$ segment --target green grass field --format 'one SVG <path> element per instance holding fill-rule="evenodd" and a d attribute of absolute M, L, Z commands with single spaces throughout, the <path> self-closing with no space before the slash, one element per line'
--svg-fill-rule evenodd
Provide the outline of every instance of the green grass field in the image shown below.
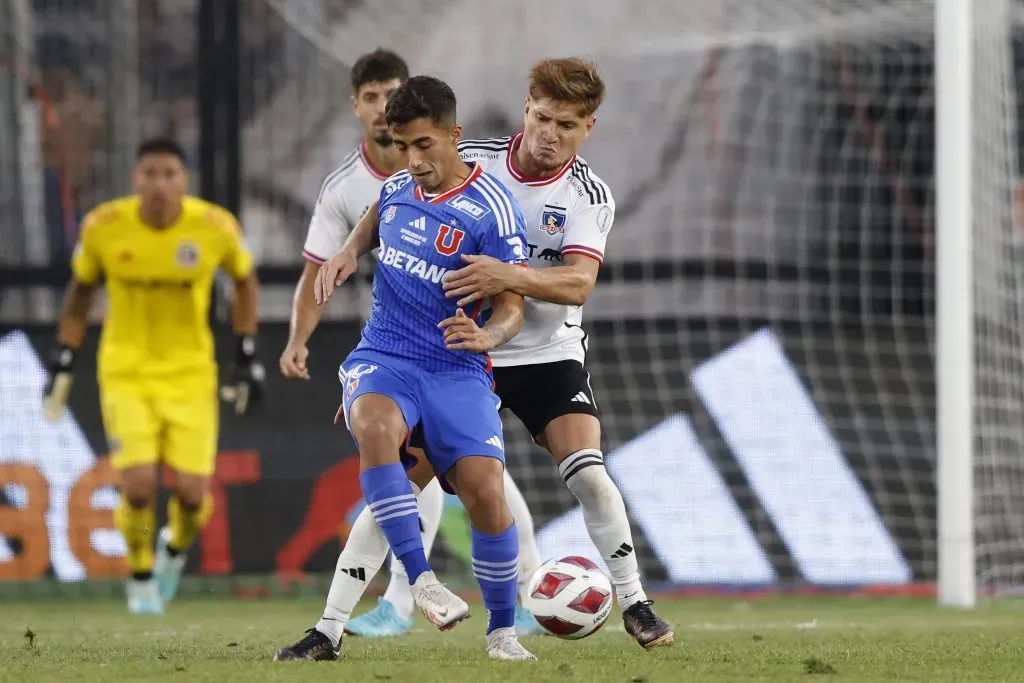
<path fill-rule="evenodd" d="M 676 646 L 647 654 L 625 636 L 617 610 L 601 632 L 579 643 L 538 636 L 523 640 L 542 660 L 537 663 L 492 663 L 483 651 L 484 612 L 477 604 L 474 617 L 447 634 L 438 633 L 420 618 L 412 636 L 381 640 L 345 639 L 342 660 L 332 663 L 276 663 L 270 660 L 277 648 L 296 639 L 317 619 L 322 602 L 308 599 L 270 600 L 206 599 L 175 602 L 164 617 L 128 617 L 121 603 L 36 601 L 0 604 L 0 681 L 393 681 L 397 683 L 517 681 L 652 683 L 663 681 L 1024 681 L 1024 603 L 998 600 L 969 613 L 940 609 L 930 600 L 882 598 L 661 599 L 657 608 L 677 626 Z"/>

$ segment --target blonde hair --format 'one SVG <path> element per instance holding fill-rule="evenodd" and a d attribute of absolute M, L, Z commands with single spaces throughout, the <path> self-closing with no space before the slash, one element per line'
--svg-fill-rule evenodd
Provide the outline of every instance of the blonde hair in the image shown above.
<path fill-rule="evenodd" d="M 550 98 L 556 101 L 574 104 L 580 107 L 582 116 L 589 116 L 594 114 L 602 103 L 605 95 L 605 84 L 598 71 L 596 64 L 577 57 L 542 60 L 534 65 L 529 74 L 529 93 L 532 99 Z"/>

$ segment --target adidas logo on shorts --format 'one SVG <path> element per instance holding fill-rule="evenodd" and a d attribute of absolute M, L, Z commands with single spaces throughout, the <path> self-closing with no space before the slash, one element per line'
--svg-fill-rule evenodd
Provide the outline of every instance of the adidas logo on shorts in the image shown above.
<path fill-rule="evenodd" d="M 572 402 L 579 402 L 587 404 L 591 404 L 591 401 L 584 392 L 580 391 L 578 394 L 573 397 Z"/>
<path fill-rule="evenodd" d="M 499 450 L 503 450 L 501 439 L 496 435 L 487 439 L 486 443 L 493 446 Z"/>

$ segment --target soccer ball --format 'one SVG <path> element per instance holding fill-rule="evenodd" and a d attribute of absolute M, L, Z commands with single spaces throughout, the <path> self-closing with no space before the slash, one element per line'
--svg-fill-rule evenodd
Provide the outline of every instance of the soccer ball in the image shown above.
<path fill-rule="evenodd" d="M 566 639 L 581 639 L 594 633 L 604 624 L 613 609 L 612 588 L 609 578 L 590 560 L 577 556 L 571 556 L 556 560 L 551 560 L 541 565 L 530 581 L 524 605 L 542 626 L 553 635 Z"/>

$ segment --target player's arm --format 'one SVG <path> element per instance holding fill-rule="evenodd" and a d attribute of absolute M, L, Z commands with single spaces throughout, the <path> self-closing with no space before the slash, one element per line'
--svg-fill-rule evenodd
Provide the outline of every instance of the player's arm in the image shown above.
<path fill-rule="evenodd" d="M 357 269 L 358 258 L 379 245 L 379 200 L 372 204 L 348 236 L 340 251 L 330 260 L 320 267 L 314 287 L 314 295 L 316 303 L 322 306 L 333 294 L 335 287 L 342 285 Z"/>
<path fill-rule="evenodd" d="M 57 343 L 51 358 L 47 380 L 43 394 L 43 405 L 44 417 L 51 422 L 60 419 L 68 399 L 73 381 L 73 372 L 76 354 L 84 340 L 88 326 L 88 319 L 102 272 L 102 265 L 96 249 L 93 225 L 94 217 L 90 213 L 83 222 L 80 237 L 72 258 L 72 276 L 64 296 L 58 322 Z"/>
<path fill-rule="evenodd" d="M 446 297 L 460 297 L 458 305 L 463 306 L 501 291 L 512 291 L 523 296 L 558 304 L 579 306 L 583 305 L 595 286 L 601 263 L 592 257 L 578 254 L 565 254 L 562 266 L 541 269 L 517 267 L 489 257 L 474 255 L 463 255 L 463 260 L 469 265 L 454 272 L 445 282 Z"/>
<path fill-rule="evenodd" d="M 59 346 L 75 351 L 80 347 L 84 340 L 88 325 L 88 319 L 98 287 L 95 283 L 84 282 L 72 276 L 63 298 L 58 325 L 57 341 Z"/>
<path fill-rule="evenodd" d="M 505 344 L 519 332 L 524 322 L 524 300 L 522 294 L 502 288 L 490 293 L 492 314 L 481 329 L 473 319 L 465 315 L 460 305 L 456 312 L 456 316 L 442 321 L 439 325 L 444 331 L 446 347 L 453 350 L 487 351 Z M 511 211 L 499 218 L 498 211 L 493 212 L 489 221 L 481 225 L 480 256 L 469 257 L 472 265 L 484 262 L 515 270 L 526 270 L 525 233 L 525 220 L 518 204 L 513 201 L 506 205 Z M 507 221 L 508 213 L 512 213 L 513 221 Z"/>
<path fill-rule="evenodd" d="M 506 291 L 496 294 L 492 299 L 492 314 L 482 329 L 489 335 L 491 342 L 490 349 L 498 348 L 509 341 L 518 334 L 524 323 L 524 300 L 522 296 L 510 291 Z"/>
<path fill-rule="evenodd" d="M 265 378 L 265 371 L 257 356 L 257 345 L 259 286 L 252 255 L 242 239 L 240 227 L 231 215 L 227 228 L 228 246 L 221 265 L 234 282 L 234 295 L 232 303 L 232 326 L 237 338 L 236 352 L 229 378 L 221 390 L 221 397 L 234 405 L 234 412 L 239 415 L 248 413 L 252 407 L 260 402 L 263 394 L 262 385 Z"/>
<path fill-rule="evenodd" d="M 234 280 L 235 295 L 232 304 L 232 322 L 233 330 L 237 337 L 253 337 L 257 334 L 258 322 L 259 285 L 254 269 L 246 275 Z"/>
<path fill-rule="evenodd" d="M 518 334 L 524 323 L 524 298 L 513 292 L 505 291 L 497 294 L 492 298 L 492 312 L 490 317 L 482 328 L 478 326 L 475 321 L 467 316 L 461 307 L 456 310 L 456 315 L 441 322 L 438 326 L 444 333 L 446 347 L 451 350 L 466 350 L 476 352 L 486 352 L 502 346 Z"/>
<path fill-rule="evenodd" d="M 512 272 L 508 289 L 523 295 L 543 301 L 566 305 L 582 306 L 595 287 L 601 263 L 593 257 L 574 253 L 563 253 L 563 265 L 545 269 L 518 269 L 518 272 Z"/>
<path fill-rule="evenodd" d="M 613 220 L 614 208 L 611 202 L 575 208 L 567 218 L 561 255 L 563 266 L 539 269 L 525 269 L 515 268 L 492 258 L 477 256 L 462 256 L 468 265 L 449 275 L 444 284 L 447 297 L 459 297 L 458 305 L 463 306 L 506 289 L 539 300 L 565 305 L 582 306 L 593 290 L 603 258 L 605 242 Z"/>
<path fill-rule="evenodd" d="M 280 371 L 286 377 L 292 379 L 310 379 L 307 363 L 309 352 L 306 344 L 321 320 L 323 308 L 316 303 L 314 288 L 319 268 L 332 255 L 338 252 L 351 227 L 347 217 L 346 195 L 339 189 L 333 189 L 328 186 L 329 179 L 324 184 L 309 225 L 303 250 L 304 266 L 293 295 L 287 344 L 279 360 Z"/>
<path fill-rule="evenodd" d="M 315 302 L 314 287 L 318 272 L 321 266 L 310 261 L 306 261 L 299 279 L 293 296 L 289 326 L 289 338 L 285 349 L 279 361 L 280 370 L 285 377 L 296 379 L 310 379 L 307 365 L 308 351 L 306 344 L 322 318 L 323 307 Z"/>

